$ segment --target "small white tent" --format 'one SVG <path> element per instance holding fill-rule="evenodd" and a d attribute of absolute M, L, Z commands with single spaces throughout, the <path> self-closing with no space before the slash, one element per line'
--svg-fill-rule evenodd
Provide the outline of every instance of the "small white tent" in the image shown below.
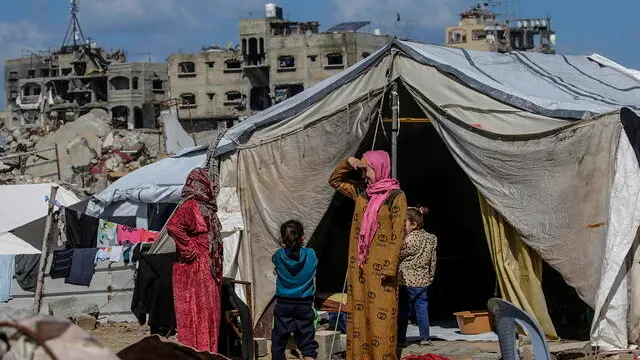
<path fill-rule="evenodd" d="M 3 206 L 0 210 L 0 254 L 39 254 L 44 232 L 44 220 L 48 212 L 47 200 L 50 195 L 52 186 L 58 186 L 50 183 L 37 184 L 5 185 L 0 186 L 0 197 L 3 201 Z M 74 193 L 59 186 L 56 196 L 56 203 L 66 208 L 81 201 Z M 40 226 L 33 226 L 29 238 L 21 239 L 12 232 L 16 229 L 38 220 L 42 220 Z"/>
<path fill-rule="evenodd" d="M 427 118 L 459 166 L 492 207 L 515 229 L 525 243 L 561 274 L 587 304 L 596 310 L 591 336 L 594 344 L 606 348 L 623 348 L 640 340 L 632 335 L 639 321 L 640 296 L 626 296 L 639 293 L 638 283 L 631 280 L 636 272 L 637 256 L 632 269 L 627 268 L 640 223 L 640 170 L 634 149 L 640 140 L 632 135 L 638 121 L 634 112 L 640 111 L 640 82 L 617 69 L 601 65 L 586 57 L 513 52 L 508 54 L 486 53 L 397 40 L 343 72 L 242 122 L 227 132 L 215 151 L 221 159 L 220 186 L 237 188 L 245 228 L 238 260 L 241 276 L 255 285 L 255 313 L 261 313 L 272 298 L 274 283 L 270 254 L 278 248 L 278 226 L 290 218 L 304 219 L 308 233 L 314 233 L 329 208 L 334 192 L 326 185 L 330 173 L 341 160 L 370 145 L 364 143 L 368 135 L 378 131 L 381 113 L 393 83 L 401 85 Z"/>

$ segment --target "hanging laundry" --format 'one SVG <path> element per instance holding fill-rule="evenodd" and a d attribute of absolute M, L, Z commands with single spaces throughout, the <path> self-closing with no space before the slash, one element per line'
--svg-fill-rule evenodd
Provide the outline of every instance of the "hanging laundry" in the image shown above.
<path fill-rule="evenodd" d="M 118 245 L 122 245 L 133 244 L 140 242 L 144 232 L 144 230 L 127 226 L 119 225 L 117 227 L 117 235 Z"/>
<path fill-rule="evenodd" d="M 142 230 L 142 233 L 140 241 L 143 242 L 147 243 L 151 243 L 156 242 L 159 236 L 159 232 L 152 231 L 146 230 Z"/>
<path fill-rule="evenodd" d="M 130 261 L 131 257 L 132 250 L 134 246 L 130 245 L 128 246 L 124 246 L 123 249 L 123 256 L 125 265 L 128 265 Z"/>
<path fill-rule="evenodd" d="M 118 245 L 117 236 L 117 224 L 103 220 L 104 219 L 99 219 L 99 224 L 97 236 L 98 236 L 97 241 L 97 247 L 109 247 Z"/>
<path fill-rule="evenodd" d="M 12 299 L 11 294 L 11 286 L 14 273 L 15 266 L 14 261 L 15 255 L 0 255 L 0 302 L 6 302 Z"/>
<path fill-rule="evenodd" d="M 38 266 L 40 262 L 41 256 L 40 254 L 23 254 L 15 256 L 15 278 L 22 290 L 31 292 L 35 291 L 38 271 Z"/>
<path fill-rule="evenodd" d="M 53 251 L 53 256 L 51 268 L 49 274 L 52 279 L 64 278 L 68 277 L 71 269 L 72 258 L 73 254 L 73 249 L 66 249 L 64 250 L 57 250 Z"/>
<path fill-rule="evenodd" d="M 95 266 L 95 260 L 98 249 L 96 248 L 84 248 L 80 249 L 73 249 L 73 253 L 70 272 L 68 277 L 65 279 L 65 283 L 74 285 L 89 286 L 93 277 Z"/>
<path fill-rule="evenodd" d="M 67 237 L 68 245 L 73 248 L 97 248 L 97 236 L 99 224 L 99 219 L 75 211 L 67 208 L 65 210 L 65 229 Z"/>
<path fill-rule="evenodd" d="M 111 253 L 111 248 L 109 247 L 100 247 L 97 252 L 96 255 L 95 259 L 95 263 L 101 262 L 110 261 Z"/>
<path fill-rule="evenodd" d="M 112 246 L 111 249 L 110 257 L 109 261 L 114 262 L 120 262 L 122 258 L 123 248 L 123 246 Z"/>

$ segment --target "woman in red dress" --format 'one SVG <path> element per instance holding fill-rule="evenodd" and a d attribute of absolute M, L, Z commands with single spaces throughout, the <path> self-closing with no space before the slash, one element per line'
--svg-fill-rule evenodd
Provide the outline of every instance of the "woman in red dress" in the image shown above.
<path fill-rule="evenodd" d="M 215 184 L 205 168 L 195 168 L 188 176 L 182 191 L 181 203 L 167 224 L 167 232 L 175 241 L 179 260 L 174 264 L 172 276 L 175 312 L 176 316 L 178 342 L 201 351 L 218 352 L 218 339 L 221 317 L 221 304 L 220 295 L 222 278 L 223 250 L 220 233 L 221 225 L 217 215 L 217 206 L 215 196 Z"/>

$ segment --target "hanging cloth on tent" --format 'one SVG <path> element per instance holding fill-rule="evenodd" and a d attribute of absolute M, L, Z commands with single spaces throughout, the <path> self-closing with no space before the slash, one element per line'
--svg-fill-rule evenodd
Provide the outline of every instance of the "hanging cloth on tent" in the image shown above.
<path fill-rule="evenodd" d="M 117 236 L 117 224 L 100 219 L 99 223 L 97 243 L 97 247 L 109 247 L 118 245 Z"/>
<path fill-rule="evenodd" d="M 93 277 L 95 266 L 95 261 L 98 248 L 85 248 L 81 249 L 74 249 L 72 259 L 69 275 L 65 280 L 66 284 L 85 286 L 89 287 Z"/>
<path fill-rule="evenodd" d="M 542 272 L 542 258 L 524 243 L 512 227 L 486 200 L 479 192 L 480 205 L 486 235 L 493 264 L 503 299 L 507 300 L 528 313 L 539 323 L 547 338 L 553 340 L 558 339 L 556 331 L 549 315 L 541 284 Z"/>
<path fill-rule="evenodd" d="M 5 302 L 11 299 L 11 286 L 15 267 L 14 263 L 15 255 L 0 255 L 0 302 Z"/>
<path fill-rule="evenodd" d="M 53 256 L 51 268 L 49 274 L 52 279 L 63 278 L 68 277 L 70 272 L 72 260 L 73 253 L 73 249 L 66 249 L 64 250 L 57 250 L 53 251 Z"/>
<path fill-rule="evenodd" d="M 22 290 L 31 292 L 35 291 L 38 271 L 38 266 L 40 262 L 41 256 L 40 254 L 23 254 L 15 256 L 15 278 Z"/>
<path fill-rule="evenodd" d="M 65 229 L 67 237 L 68 246 L 74 248 L 95 248 L 97 244 L 97 236 L 99 224 L 99 219 L 85 214 L 79 213 L 66 207 L 65 212 Z"/>

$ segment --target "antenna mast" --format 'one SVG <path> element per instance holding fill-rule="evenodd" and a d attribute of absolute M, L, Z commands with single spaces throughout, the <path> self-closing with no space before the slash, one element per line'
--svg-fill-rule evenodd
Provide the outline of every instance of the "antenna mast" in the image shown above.
<path fill-rule="evenodd" d="M 84 37 L 80 23 L 78 18 L 79 8 L 76 0 L 70 0 L 70 19 L 61 48 L 63 49 L 66 47 L 76 47 L 82 44 L 86 44 L 86 40 Z"/>

